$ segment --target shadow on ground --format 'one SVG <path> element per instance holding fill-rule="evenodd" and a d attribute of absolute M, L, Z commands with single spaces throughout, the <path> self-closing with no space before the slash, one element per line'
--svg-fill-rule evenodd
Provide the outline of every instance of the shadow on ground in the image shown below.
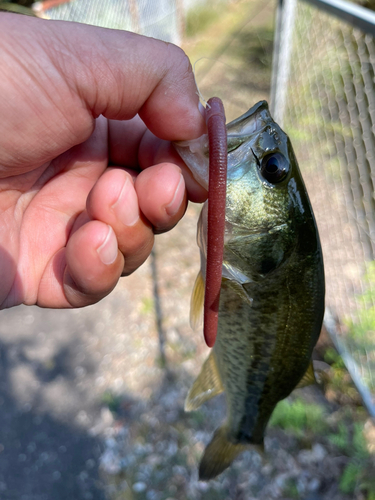
<path fill-rule="evenodd" d="M 98 474 L 98 461 L 101 451 L 100 443 L 96 438 L 90 436 L 85 428 L 81 428 L 74 420 L 70 421 L 69 412 L 59 417 L 47 412 L 45 406 L 45 388 L 52 385 L 59 391 L 58 386 L 65 385 L 66 390 L 74 391 L 74 382 L 76 378 L 72 361 L 76 343 L 63 347 L 53 358 L 53 365 L 47 366 L 29 359 L 26 354 L 27 349 L 32 349 L 35 345 L 32 340 L 26 342 L 0 343 L 0 497 L 5 500 L 11 499 L 34 500 L 67 499 L 65 498 L 101 500 L 105 498 L 100 486 Z M 15 393 L 19 393 L 20 398 L 15 397 Z M 63 391 L 59 390 L 63 399 Z"/>

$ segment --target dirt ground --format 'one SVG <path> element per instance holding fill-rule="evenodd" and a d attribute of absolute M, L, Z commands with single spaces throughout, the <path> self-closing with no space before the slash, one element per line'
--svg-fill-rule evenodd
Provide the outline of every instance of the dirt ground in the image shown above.
<path fill-rule="evenodd" d="M 254 452 L 246 452 L 219 478 L 208 483 L 199 482 L 197 470 L 203 449 L 225 416 L 224 400 L 220 396 L 196 412 L 187 414 L 182 410 L 186 394 L 208 353 L 201 332 L 193 332 L 188 324 L 190 294 L 199 265 L 195 236 L 199 205 L 190 205 L 183 220 L 172 232 L 157 237 L 153 256 L 133 275 L 121 281 L 111 295 L 97 305 L 75 311 L 54 311 L 22 306 L 1 312 L 0 339 L 0 500 L 7 500 L 191 500 L 272 500 L 369 500 L 360 487 L 346 494 L 340 486 L 343 472 L 352 458 L 346 449 L 322 432 L 317 436 L 315 432 L 325 421 L 327 434 L 340 435 L 334 430 L 337 422 L 343 422 L 348 409 L 354 407 L 362 424 L 367 418 L 354 389 L 339 398 L 337 390 L 328 400 L 319 386 L 300 390 L 293 401 L 303 400 L 311 408 L 322 408 L 317 418 L 297 432 L 285 430 L 275 423 L 267 432 L 265 461 Z M 253 1 L 228 3 L 227 10 L 201 33 L 186 40 L 183 46 L 194 62 L 199 90 L 205 98 L 218 94 L 225 102 L 228 121 L 243 113 L 257 101 L 269 97 L 274 9 L 274 2 Z M 374 427 L 367 421 L 367 433 L 375 448 Z"/>

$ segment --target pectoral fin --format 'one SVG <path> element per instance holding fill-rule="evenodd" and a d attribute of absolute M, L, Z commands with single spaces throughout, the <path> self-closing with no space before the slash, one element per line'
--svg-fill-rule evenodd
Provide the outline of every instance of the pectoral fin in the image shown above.
<path fill-rule="evenodd" d="M 306 372 L 298 384 L 295 388 L 301 388 L 317 383 L 314 371 L 313 363 L 311 360 L 308 368 Z"/>
<path fill-rule="evenodd" d="M 192 293 L 190 305 L 190 324 L 193 330 L 197 330 L 202 324 L 203 320 L 203 315 L 204 297 L 205 289 L 203 277 L 200 270 L 195 281 Z"/>
<path fill-rule="evenodd" d="M 253 299 L 247 294 L 242 284 L 238 283 L 238 282 L 223 278 L 223 282 L 224 280 L 226 285 L 230 288 L 237 294 L 240 299 L 249 305 L 252 306 Z"/>
<path fill-rule="evenodd" d="M 195 381 L 188 394 L 185 403 L 185 411 L 192 411 L 197 409 L 205 402 L 224 391 L 224 390 L 216 364 L 213 352 L 211 353 L 205 362 L 199 375 Z"/>

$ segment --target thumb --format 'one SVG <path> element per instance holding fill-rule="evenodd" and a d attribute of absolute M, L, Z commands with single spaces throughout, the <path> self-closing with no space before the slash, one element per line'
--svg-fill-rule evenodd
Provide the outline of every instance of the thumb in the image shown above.
<path fill-rule="evenodd" d="M 102 114 L 108 118 L 118 120 L 130 119 L 138 113 L 151 131 L 162 139 L 175 140 L 199 137 L 205 129 L 204 120 L 199 111 L 197 90 L 189 59 L 183 51 L 175 45 L 151 38 L 128 32 L 93 27 L 85 25 L 47 22 L 42 24 L 46 32 L 46 49 L 54 63 L 95 116 Z M 50 37 L 59 29 L 59 42 L 68 53 L 61 58 L 61 48 L 50 46 Z"/>
<path fill-rule="evenodd" d="M 127 120 L 139 113 L 148 128 L 161 139 L 174 140 L 188 140 L 199 136 L 205 131 L 205 122 L 198 109 L 198 97 L 190 63 L 184 52 L 172 44 L 128 32 L 95 27 L 76 23 L 44 20 L 0 12 L 0 63 L 4 76 L 0 89 L 4 97 L 2 115 L 7 117 L 7 128 L 18 130 L 17 147 L 19 160 L 23 157 L 23 151 L 19 149 L 21 132 L 25 151 L 29 154 L 35 144 L 31 142 L 34 133 L 36 139 L 43 133 L 44 161 L 89 137 L 94 127 L 94 119 L 101 114 L 110 119 Z M 33 158 L 23 158 L 32 162 Z"/>

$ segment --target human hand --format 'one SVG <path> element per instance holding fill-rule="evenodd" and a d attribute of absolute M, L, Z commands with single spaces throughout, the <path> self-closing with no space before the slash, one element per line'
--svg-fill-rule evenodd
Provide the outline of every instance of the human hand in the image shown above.
<path fill-rule="evenodd" d="M 21 303 L 46 307 L 79 307 L 97 302 L 113 289 L 120 275 L 128 275 L 142 264 L 151 251 L 155 233 L 171 229 L 185 213 L 187 200 L 204 201 L 207 193 L 199 187 L 172 149 L 169 141 L 193 139 L 205 132 L 205 122 L 198 109 L 198 99 L 190 64 L 182 51 L 173 45 L 129 33 L 64 22 L 47 21 L 9 14 L 0 14 L 0 306 L 10 307 Z"/>

